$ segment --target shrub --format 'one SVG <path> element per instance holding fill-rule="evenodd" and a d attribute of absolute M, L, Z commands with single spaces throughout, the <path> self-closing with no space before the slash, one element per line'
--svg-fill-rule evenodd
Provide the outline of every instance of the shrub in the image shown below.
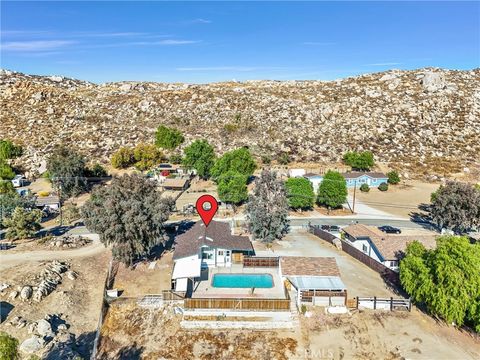
<path fill-rule="evenodd" d="M 161 124 L 157 129 L 156 134 L 156 140 L 155 145 L 159 147 L 164 149 L 168 149 L 172 150 L 176 148 L 182 143 L 183 143 L 185 139 L 181 132 L 177 129 L 169 128 Z"/>
<path fill-rule="evenodd" d="M 11 180 L 15 177 L 15 173 L 11 167 L 11 166 L 1 159 L 0 160 L 0 180 Z"/>
<path fill-rule="evenodd" d="M 262 163 L 262 164 L 267 165 L 269 165 L 271 162 L 271 157 L 268 155 L 262 155 L 261 159 Z"/>
<path fill-rule="evenodd" d="M 109 175 L 108 174 L 106 170 L 101 164 L 97 163 L 96 163 L 90 168 L 88 168 L 86 172 L 88 177 L 99 178 L 105 177 Z"/>
<path fill-rule="evenodd" d="M 41 211 L 36 209 L 34 210 L 28 210 L 21 207 L 17 207 L 13 212 L 10 217 L 6 218 L 3 222 L 4 225 L 7 229 L 6 237 L 9 239 L 14 240 L 33 237 L 40 228 L 41 228 L 40 223 L 42 216 Z"/>
<path fill-rule="evenodd" d="M 134 161 L 134 156 L 133 149 L 125 147 L 121 147 L 118 151 L 114 153 L 111 159 L 111 163 L 114 168 L 119 169 L 124 169 L 129 167 L 133 165 Z"/>
<path fill-rule="evenodd" d="M 46 197 L 50 195 L 50 192 L 46 191 L 39 191 L 38 194 L 39 197 Z"/>
<path fill-rule="evenodd" d="M 388 183 L 394 185 L 394 184 L 398 184 L 400 181 L 400 177 L 398 173 L 399 172 L 393 171 L 387 173 L 388 181 Z"/>
<path fill-rule="evenodd" d="M 20 146 L 15 145 L 12 141 L 8 140 L 2 140 L 4 139 L 0 140 L 0 159 L 12 159 L 18 157 L 22 155 L 23 151 L 22 147 Z"/>
<path fill-rule="evenodd" d="M 368 184 L 365 183 L 360 186 L 360 191 L 365 192 L 369 192 L 370 190 L 370 188 Z"/>
<path fill-rule="evenodd" d="M 180 154 L 172 154 L 169 159 L 169 161 L 173 164 L 181 164 L 183 159 L 182 155 Z"/>
<path fill-rule="evenodd" d="M 0 194 L 14 193 L 16 192 L 14 187 L 11 181 L 9 180 L 4 180 L 0 179 Z"/>
<path fill-rule="evenodd" d="M 0 359 L 11 360 L 15 360 L 20 359 L 20 357 L 18 351 L 18 340 L 10 335 L 4 332 L 0 332 Z"/>
<path fill-rule="evenodd" d="M 384 183 L 381 183 L 378 187 L 379 190 L 382 191 L 387 191 L 388 189 L 388 183 L 382 182 Z"/>
<path fill-rule="evenodd" d="M 279 164 L 284 165 L 288 165 L 286 164 L 290 163 L 290 158 L 288 154 L 286 153 L 281 153 L 278 158 L 277 160 Z"/>

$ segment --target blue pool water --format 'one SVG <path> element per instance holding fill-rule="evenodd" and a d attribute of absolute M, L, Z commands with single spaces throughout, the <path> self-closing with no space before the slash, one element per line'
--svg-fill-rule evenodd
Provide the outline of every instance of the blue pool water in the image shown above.
<path fill-rule="evenodd" d="M 273 288 L 273 280 L 271 274 L 214 274 L 212 284 L 213 287 L 222 288 Z"/>

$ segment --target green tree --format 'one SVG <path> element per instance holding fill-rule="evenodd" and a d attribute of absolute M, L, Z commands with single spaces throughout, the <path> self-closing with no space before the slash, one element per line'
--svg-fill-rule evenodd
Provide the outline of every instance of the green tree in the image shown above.
<path fill-rule="evenodd" d="M 15 177 L 15 173 L 10 165 L 5 161 L 1 159 L 0 160 L 0 180 L 11 180 Z"/>
<path fill-rule="evenodd" d="M 446 185 L 442 186 L 436 191 L 436 195 L 432 197 L 433 201 L 430 207 L 430 213 L 433 221 L 441 228 L 447 228 L 459 233 L 463 233 L 473 228 L 480 226 L 480 193 L 473 185 L 455 181 L 449 181 Z"/>
<path fill-rule="evenodd" d="M 370 188 L 368 184 L 364 183 L 360 186 L 360 191 L 365 192 L 369 192 L 370 190 Z"/>
<path fill-rule="evenodd" d="M 23 151 L 22 147 L 20 146 L 15 145 L 12 141 L 3 139 L 0 139 L 0 159 L 13 159 L 22 155 Z"/>
<path fill-rule="evenodd" d="M 250 177 L 253 173 L 256 168 L 256 163 L 248 149 L 244 147 L 231 151 L 227 152 L 217 159 L 211 171 L 212 177 L 216 180 L 222 175 L 227 173 L 230 171 L 235 171 L 240 174 Z"/>
<path fill-rule="evenodd" d="M 161 124 L 157 129 L 156 134 L 156 140 L 155 145 L 161 148 L 172 150 L 178 147 L 182 143 L 183 143 L 185 139 L 181 132 L 177 129 L 169 128 Z"/>
<path fill-rule="evenodd" d="M 173 204 L 172 198 L 164 198 L 158 191 L 154 183 L 137 174 L 115 177 L 107 186 L 94 188 L 91 197 L 82 208 L 81 213 L 85 221 L 87 228 L 99 234 L 102 242 L 106 246 L 112 246 L 112 256 L 130 267 L 138 258 L 148 255 L 153 246 L 165 243 L 164 234 L 164 224 L 171 212 Z"/>
<path fill-rule="evenodd" d="M 135 161 L 134 156 L 133 149 L 125 147 L 121 147 L 118 151 L 114 153 L 111 159 L 111 163 L 114 168 L 119 169 L 124 169 L 129 167 L 133 165 Z"/>
<path fill-rule="evenodd" d="M 16 360 L 21 358 L 18 352 L 18 340 L 10 335 L 4 332 L 0 332 L 0 360 Z"/>
<path fill-rule="evenodd" d="M 325 175 L 322 181 L 319 186 L 318 192 L 317 203 L 321 205 L 327 206 L 329 208 L 337 208 L 342 206 L 342 204 L 346 202 L 348 193 L 346 182 L 344 178 L 340 173 L 335 171 L 329 170 Z"/>
<path fill-rule="evenodd" d="M 433 250 L 427 250 L 416 241 L 407 246 L 406 255 L 400 262 L 400 280 L 407 293 L 417 302 L 424 303 L 430 312 L 444 319 L 449 323 L 454 322 L 459 326 L 465 323 L 470 324 L 480 333 L 480 245 L 470 243 L 467 237 L 453 236 L 444 236 L 437 239 L 437 247 Z"/>
<path fill-rule="evenodd" d="M 88 189 L 88 185 L 86 177 L 86 161 L 84 157 L 68 147 L 64 146 L 57 147 L 47 160 L 47 170 L 53 185 L 57 190 L 61 190 L 62 197 L 67 197 L 76 196 Z"/>
<path fill-rule="evenodd" d="M 7 230 L 6 237 L 9 239 L 14 240 L 34 237 L 37 231 L 41 228 L 40 223 L 42 216 L 41 211 L 36 209 L 32 210 L 29 210 L 22 207 L 17 207 L 10 216 L 4 219 L 3 223 Z"/>
<path fill-rule="evenodd" d="M 229 203 L 237 205 L 248 199 L 247 184 L 248 177 L 233 170 L 231 170 L 223 174 L 219 177 L 217 190 L 220 200 L 224 202 Z"/>
<path fill-rule="evenodd" d="M 389 187 L 388 188 L 388 183 L 382 182 L 378 187 L 379 190 L 382 191 L 387 191 Z"/>
<path fill-rule="evenodd" d="M 4 226 L 3 222 L 6 218 L 10 217 L 14 210 L 18 207 L 22 208 L 27 209 L 33 208 L 35 204 L 35 199 L 31 195 L 25 196 L 21 196 L 16 193 L 16 191 L 11 191 L 13 192 L 8 192 L 0 195 L 0 228 Z"/>
<path fill-rule="evenodd" d="M 373 154 L 369 151 L 362 152 L 348 152 L 344 155 L 343 160 L 345 164 L 350 166 L 354 169 L 363 171 L 367 171 L 371 169 L 374 165 L 374 158 Z"/>
<path fill-rule="evenodd" d="M 88 177 L 99 178 L 107 177 L 108 175 L 107 171 L 106 170 L 101 164 L 97 163 L 95 163 L 95 164 L 87 169 L 86 170 L 86 174 Z"/>
<path fill-rule="evenodd" d="M 211 174 L 211 170 L 214 164 L 215 157 L 214 148 L 205 140 L 196 140 L 184 149 L 184 153 L 185 155 L 183 161 L 184 166 L 191 169 L 195 169 L 200 177 L 204 179 L 208 179 Z"/>
<path fill-rule="evenodd" d="M 150 169 L 161 162 L 164 158 L 163 154 L 155 145 L 151 144 L 143 144 L 143 143 L 136 146 L 133 151 L 135 161 L 135 167 L 140 170 L 143 171 Z"/>
<path fill-rule="evenodd" d="M 392 171 L 387 173 L 388 181 L 388 183 L 394 185 L 394 184 L 398 184 L 400 181 L 400 177 L 397 171 Z"/>
<path fill-rule="evenodd" d="M 0 194 L 6 194 L 15 192 L 15 189 L 11 181 L 10 180 L 6 180 L 0 179 Z"/>
<path fill-rule="evenodd" d="M 312 184 L 308 179 L 302 178 L 289 178 L 285 183 L 287 193 L 288 201 L 290 208 L 297 210 L 298 209 L 310 209 L 314 206 L 315 196 Z"/>
<path fill-rule="evenodd" d="M 253 192 L 249 197 L 246 207 L 246 220 L 250 231 L 255 238 L 270 245 L 273 241 L 282 239 L 288 231 L 289 226 L 288 213 L 288 202 L 284 183 L 278 179 L 276 173 L 265 169 L 260 176 L 255 182 L 255 186 Z"/>

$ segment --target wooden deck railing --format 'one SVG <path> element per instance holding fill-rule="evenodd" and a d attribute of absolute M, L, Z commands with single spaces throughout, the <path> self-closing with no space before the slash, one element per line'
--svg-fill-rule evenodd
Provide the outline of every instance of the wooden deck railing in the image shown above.
<path fill-rule="evenodd" d="M 238 298 L 188 298 L 184 300 L 184 305 L 185 309 L 217 309 L 242 310 L 252 310 L 275 311 L 290 311 L 290 299 L 260 299 Z"/>
<path fill-rule="evenodd" d="M 245 256 L 243 259 L 243 266 L 246 267 L 279 267 L 279 257 L 253 257 Z"/>

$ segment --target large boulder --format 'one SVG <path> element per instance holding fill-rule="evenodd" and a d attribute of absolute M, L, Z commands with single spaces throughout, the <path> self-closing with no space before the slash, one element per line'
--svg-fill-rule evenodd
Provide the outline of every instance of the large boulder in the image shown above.
<path fill-rule="evenodd" d="M 23 300 L 27 300 L 30 299 L 33 293 L 33 290 L 31 286 L 24 286 L 21 290 L 20 294 L 20 298 Z"/>
<path fill-rule="evenodd" d="M 23 341 L 20 346 L 20 350 L 23 352 L 28 353 L 34 353 L 40 350 L 44 346 L 45 342 L 43 339 L 37 336 L 33 336 Z"/>
<path fill-rule="evenodd" d="M 36 329 L 38 334 L 44 337 L 53 337 L 54 335 L 51 325 L 47 320 L 43 319 L 42 319 L 37 322 L 37 329 Z"/>
<path fill-rule="evenodd" d="M 443 74 L 438 73 L 434 72 L 426 72 L 421 82 L 425 90 L 429 92 L 434 92 L 446 88 L 446 83 Z"/>

